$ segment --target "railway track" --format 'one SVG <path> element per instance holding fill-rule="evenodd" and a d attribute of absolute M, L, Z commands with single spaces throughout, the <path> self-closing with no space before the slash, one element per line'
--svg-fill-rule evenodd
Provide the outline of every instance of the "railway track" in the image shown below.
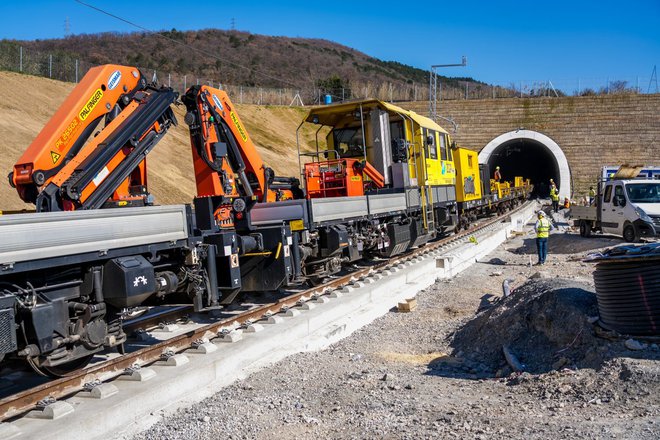
<path fill-rule="evenodd" d="M 533 202 L 526 202 L 502 216 L 487 219 L 469 229 L 428 244 L 423 247 L 412 251 L 355 271 L 315 287 L 288 295 L 270 303 L 252 308 L 237 315 L 216 321 L 118 357 L 101 362 L 65 377 L 53 380 L 19 392 L 0 400 L 0 422 L 18 418 L 29 411 L 48 402 L 65 398 L 100 383 L 110 381 L 124 374 L 129 374 L 136 369 L 173 356 L 207 341 L 217 338 L 229 337 L 232 330 L 248 326 L 300 305 L 306 302 L 358 281 L 374 273 L 381 272 L 442 248 L 468 240 L 474 235 L 484 233 L 507 220 L 509 216 L 526 207 Z M 142 328 L 156 325 L 164 316 L 159 316 L 148 321 L 136 320 L 130 324 L 132 328 Z M 179 310 L 165 315 L 170 321 L 188 313 L 190 309 L 182 306 Z"/>

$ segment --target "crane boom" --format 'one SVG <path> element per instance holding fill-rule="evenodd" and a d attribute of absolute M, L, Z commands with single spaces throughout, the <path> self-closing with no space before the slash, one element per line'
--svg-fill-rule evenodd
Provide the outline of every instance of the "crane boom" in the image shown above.
<path fill-rule="evenodd" d="M 147 189 L 145 156 L 173 123 L 177 122 L 170 106 L 177 98 L 177 94 L 170 88 L 148 85 L 137 68 L 114 65 L 104 65 L 90 70 L 35 139 L 14 167 L 10 181 L 24 201 L 35 204 L 37 211 L 50 211 L 98 208 L 104 206 L 125 206 L 149 204 L 150 198 Z"/>
<path fill-rule="evenodd" d="M 117 116 L 130 98 L 135 92 L 146 87 L 146 82 L 139 70 L 133 67 L 114 65 L 105 65 L 90 69 L 22 155 L 15 165 L 9 181 L 17 190 L 21 199 L 28 203 L 35 203 L 39 193 L 52 179 L 80 150 L 104 117 L 109 121 Z"/>
<path fill-rule="evenodd" d="M 206 85 L 191 87 L 181 99 L 187 108 L 186 123 L 189 125 L 198 196 L 252 197 L 256 196 L 259 201 L 267 202 L 302 197 L 297 179 L 276 177 L 274 171 L 265 165 L 226 92 Z"/>

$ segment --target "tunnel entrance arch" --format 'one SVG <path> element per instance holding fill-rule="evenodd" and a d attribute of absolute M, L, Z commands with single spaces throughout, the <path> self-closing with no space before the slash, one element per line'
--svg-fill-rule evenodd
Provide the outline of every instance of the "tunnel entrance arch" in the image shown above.
<path fill-rule="evenodd" d="M 541 133 L 530 130 L 519 129 L 501 135 L 489 142 L 479 153 L 479 162 L 488 164 L 492 174 L 496 166 L 500 166 L 502 174 L 504 180 L 513 180 L 513 176 L 521 176 L 531 179 L 535 187 L 533 194 L 542 197 L 547 197 L 549 193 L 549 180 L 552 178 L 559 188 L 560 198 L 570 197 L 572 191 L 570 169 L 565 155 L 557 143 L 549 137 Z"/>

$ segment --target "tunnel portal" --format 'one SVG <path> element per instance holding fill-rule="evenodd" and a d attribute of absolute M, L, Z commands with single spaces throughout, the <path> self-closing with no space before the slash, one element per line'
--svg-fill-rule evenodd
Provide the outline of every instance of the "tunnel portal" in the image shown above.
<path fill-rule="evenodd" d="M 559 188 L 561 198 L 570 197 L 571 191 L 571 184 L 570 172 L 566 158 L 558 145 L 548 137 L 540 133 L 528 130 L 519 129 L 499 136 L 487 144 L 479 154 L 479 162 L 488 164 L 492 174 L 496 166 L 500 166 L 500 170 L 503 180 L 513 181 L 515 176 L 529 178 L 534 186 L 533 196 L 548 197 L 549 193 L 549 182 L 552 178 Z"/>

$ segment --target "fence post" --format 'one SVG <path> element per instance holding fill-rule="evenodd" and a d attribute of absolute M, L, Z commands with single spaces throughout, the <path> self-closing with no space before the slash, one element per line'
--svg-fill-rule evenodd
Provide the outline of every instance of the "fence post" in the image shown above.
<path fill-rule="evenodd" d="M 52 78 L 52 54 L 50 54 L 49 57 L 49 78 L 53 79 Z"/>
<path fill-rule="evenodd" d="M 608 76 L 607 81 L 606 90 L 606 94 L 609 95 L 610 93 L 610 81 Z"/>
<path fill-rule="evenodd" d="M 19 48 L 19 72 L 22 72 L 23 70 L 23 49 L 21 45 Z"/>
<path fill-rule="evenodd" d="M 522 80 L 521 82 L 520 80 L 520 98 L 524 97 L 523 96 Z"/>
<path fill-rule="evenodd" d="M 282 103 L 282 89 L 279 89 L 279 104 L 281 107 Z"/>
<path fill-rule="evenodd" d="M 184 94 L 187 88 L 187 75 L 184 75 L 184 86 L 183 88 Z"/>
<path fill-rule="evenodd" d="M 636 79 L 636 94 L 639 94 L 640 93 L 639 80 L 639 76 L 637 76 Z"/>
<path fill-rule="evenodd" d="M 171 73 L 168 73 L 168 87 L 171 87 Z"/>
<path fill-rule="evenodd" d="M 342 103 L 345 99 L 345 90 L 346 89 L 342 88 Z"/>
<path fill-rule="evenodd" d="M 576 96 L 580 96 L 581 90 L 580 91 L 581 86 L 580 82 L 580 78 L 578 78 L 577 85 L 577 91 Z"/>
<path fill-rule="evenodd" d="M 243 88 L 244 87 L 240 86 L 240 104 L 243 104 Z"/>
<path fill-rule="evenodd" d="M 76 59 L 75 62 L 75 83 L 78 83 L 78 67 L 79 69 L 78 59 Z"/>
<path fill-rule="evenodd" d="M 469 84 L 467 81 L 465 84 L 465 99 L 468 100 L 468 90 Z"/>

